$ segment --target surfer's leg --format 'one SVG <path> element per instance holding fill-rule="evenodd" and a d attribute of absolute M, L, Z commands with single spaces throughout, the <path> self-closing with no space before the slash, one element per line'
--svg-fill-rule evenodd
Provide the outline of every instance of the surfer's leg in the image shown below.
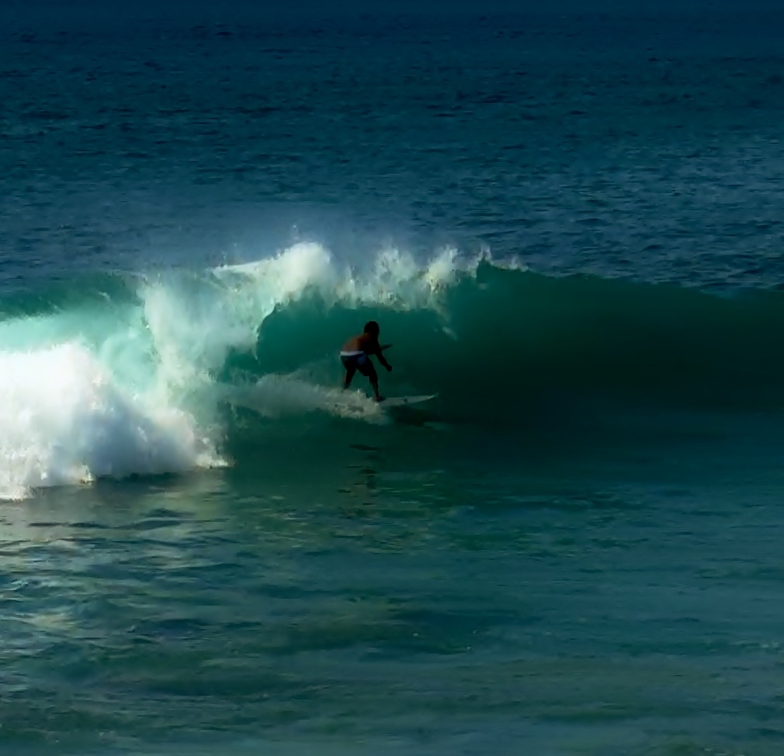
<path fill-rule="evenodd" d="M 374 366 L 370 359 L 366 359 L 364 362 L 359 364 L 358 368 L 362 374 L 368 377 L 374 392 L 375 399 L 382 402 L 383 398 L 379 393 L 378 376 Z"/>
<path fill-rule="evenodd" d="M 346 368 L 346 371 L 344 383 L 344 389 L 348 389 L 350 386 L 354 376 L 356 372 L 356 367 L 353 366 Z"/>
<path fill-rule="evenodd" d="M 357 369 L 357 366 L 355 361 L 351 359 L 342 358 L 342 362 L 345 369 L 346 370 L 344 382 L 344 390 L 347 390 L 350 386 Z"/>
<path fill-rule="evenodd" d="M 374 370 L 374 375 L 370 378 L 370 382 L 373 389 L 375 398 L 378 402 L 382 401 L 384 397 L 380 395 L 378 383 L 378 378 Z"/>

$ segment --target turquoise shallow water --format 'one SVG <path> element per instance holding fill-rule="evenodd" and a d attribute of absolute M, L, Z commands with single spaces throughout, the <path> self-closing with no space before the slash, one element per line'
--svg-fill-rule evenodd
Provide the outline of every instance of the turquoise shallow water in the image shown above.
<path fill-rule="evenodd" d="M 0 9 L 0 641 L 0 754 L 125 756 L 481 754 L 700 756 L 782 753 L 782 386 L 781 58 L 779 11 L 723 8 L 685 13 L 578 12 L 523 14 L 480 9 L 411 8 L 416 14 L 291 12 L 284 17 L 239 2 L 163 8 L 33 2 Z M 439 393 L 429 404 L 392 411 L 370 401 L 365 383 L 344 394 L 336 349 L 369 318 L 379 319 L 395 372 L 381 377 L 388 395 Z"/>

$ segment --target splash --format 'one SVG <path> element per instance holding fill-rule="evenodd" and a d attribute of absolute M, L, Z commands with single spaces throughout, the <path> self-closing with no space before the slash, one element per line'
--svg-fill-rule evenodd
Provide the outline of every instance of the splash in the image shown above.
<path fill-rule="evenodd" d="M 294 375 L 281 375 L 272 374 L 263 376 L 254 384 L 247 386 L 226 386 L 222 387 L 224 399 L 231 405 L 251 410 L 264 417 L 277 419 L 319 413 L 350 419 L 356 419 L 378 424 L 387 424 L 390 420 L 375 400 L 359 391 L 349 391 L 315 384 Z"/>
<path fill-rule="evenodd" d="M 209 439 L 202 436 L 193 417 L 178 408 L 156 401 L 151 397 L 130 394 L 117 386 L 111 374 L 87 348 L 75 342 L 29 352 L 0 353 L 0 392 L 5 400 L 0 406 L 0 497 L 8 499 L 22 498 L 34 487 L 84 483 L 97 478 L 184 471 L 197 467 L 223 464 Z"/>

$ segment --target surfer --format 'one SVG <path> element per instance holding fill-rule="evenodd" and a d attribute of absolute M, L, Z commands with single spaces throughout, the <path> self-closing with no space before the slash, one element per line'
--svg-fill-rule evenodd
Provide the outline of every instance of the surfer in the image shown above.
<path fill-rule="evenodd" d="M 353 337 L 346 341 L 340 353 L 341 360 L 346 372 L 344 384 L 344 389 L 348 389 L 357 371 L 369 378 L 377 402 L 382 402 L 385 398 L 379 394 L 378 375 L 370 357 L 375 355 L 388 372 L 393 371 L 391 366 L 381 353 L 391 345 L 380 345 L 378 340 L 380 332 L 380 328 L 377 322 L 371 321 L 365 324 L 363 333 Z"/>

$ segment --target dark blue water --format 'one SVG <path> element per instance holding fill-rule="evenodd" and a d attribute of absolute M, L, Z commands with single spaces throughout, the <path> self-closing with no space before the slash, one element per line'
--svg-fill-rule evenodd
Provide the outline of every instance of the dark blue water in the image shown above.
<path fill-rule="evenodd" d="M 771 5 L 629 11 L 618 3 L 587 9 L 576 2 L 550 9 L 405 7 L 264 10 L 245 4 L 118 8 L 85 3 L 7 4 L 0 15 L 0 748 L 4 754 L 604 754 L 779 754 L 784 746 L 780 677 L 782 610 L 781 332 L 784 325 L 781 124 L 784 106 L 783 14 Z M 395 372 L 380 375 L 388 395 L 438 394 L 428 403 L 396 410 L 373 403 L 363 382 L 342 393 L 339 345 L 371 318 L 379 320 Z"/>

